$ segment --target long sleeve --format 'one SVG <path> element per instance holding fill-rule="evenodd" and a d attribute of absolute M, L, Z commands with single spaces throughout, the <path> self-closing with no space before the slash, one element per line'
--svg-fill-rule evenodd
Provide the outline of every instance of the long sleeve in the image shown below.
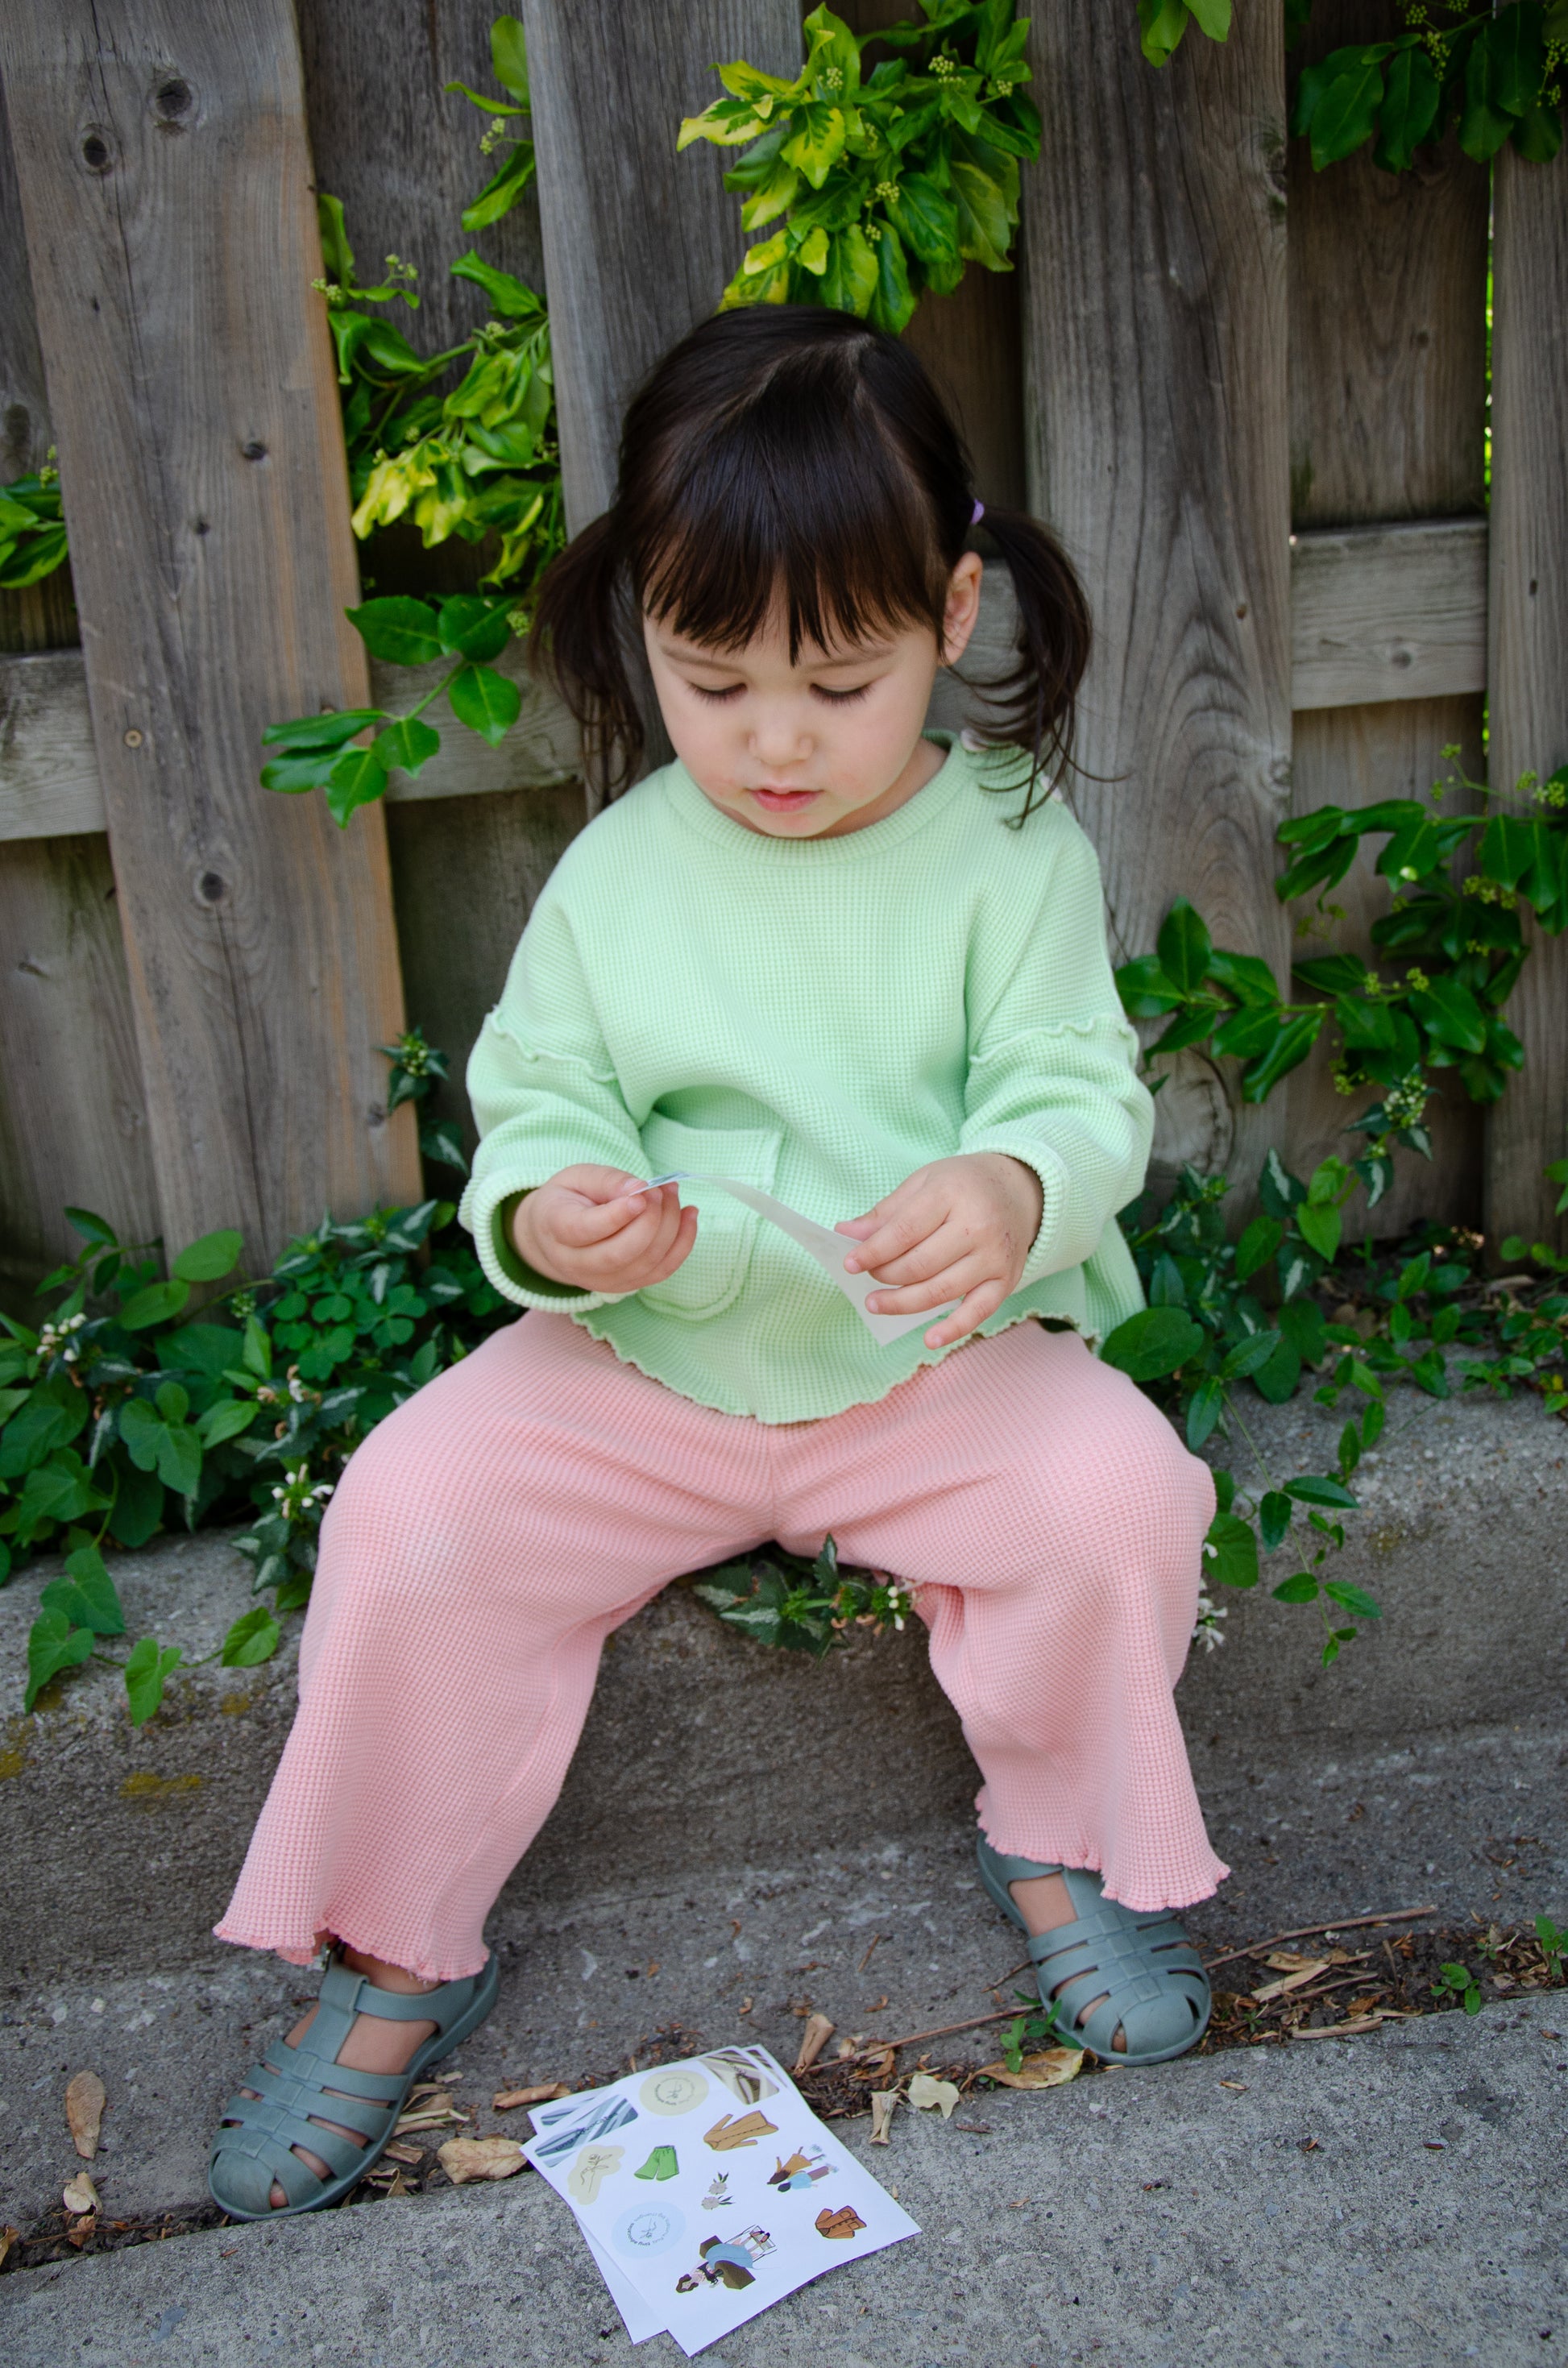
<path fill-rule="evenodd" d="M 1063 808 L 1053 805 L 1023 827 L 1051 829 L 1053 861 L 1019 941 L 1017 930 L 977 937 L 969 982 L 970 1052 L 960 1147 L 964 1153 L 1004 1152 L 1034 1169 L 1042 1186 L 1042 1217 L 1017 1289 L 1091 1258 L 1109 1221 L 1142 1186 L 1153 1135 L 1153 1098 L 1136 1075 L 1137 1039 L 1121 1010 L 1106 947 L 1099 869 L 1091 843 Z"/>
<path fill-rule="evenodd" d="M 595 1010 L 570 921 L 551 883 L 537 905 L 515 954 L 501 1000 L 487 1017 L 468 1064 L 466 1083 L 482 1140 L 460 1212 L 488 1278 L 501 1293 L 522 1305 L 577 1314 L 612 1304 L 624 1294 L 585 1293 L 537 1273 L 517 1258 L 506 1224 L 517 1197 L 571 1164 L 603 1163 L 641 1176 L 649 1172 L 638 1129 L 627 1108 Z"/>

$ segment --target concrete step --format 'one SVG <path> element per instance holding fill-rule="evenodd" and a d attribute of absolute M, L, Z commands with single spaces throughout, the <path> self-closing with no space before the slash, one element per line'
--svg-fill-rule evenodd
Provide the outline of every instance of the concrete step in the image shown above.
<path fill-rule="evenodd" d="M 1568 2213 L 1559 2163 L 1568 2055 L 1557 1999 L 1392 2026 L 1358 2040 L 1275 2047 L 1091 2078 L 1041 2096 L 985 2094 L 947 2123 L 900 2109 L 887 2149 L 870 2150 L 864 2118 L 838 2124 L 846 2142 L 921 2224 L 920 2237 L 816 2282 L 702 2356 L 717 2368 L 1008 2368 L 1107 2362 L 1119 2368 L 1363 2368 L 1376 2359 L 1430 2368 L 1474 2361 L 1506 2368 L 1550 2360 L 1568 2338 Z M 275 2362 L 350 2368 L 574 2368 L 636 2358 L 651 2368 L 677 2368 L 681 2353 L 662 2335 L 634 2355 L 563 2204 L 531 2173 L 498 2187 L 463 2189 L 263 2226 L 235 2226 L 0 2278 L 0 2351 L 12 2368 L 174 2368 L 179 2361 L 249 2368 Z"/>
<path fill-rule="evenodd" d="M 508 2079 L 606 2077 L 649 2034 L 673 2025 L 715 2044 L 749 2031 L 792 2057 L 801 2012 L 821 2007 L 844 2030 L 926 2030 L 984 2009 L 1020 1952 L 971 1873 L 973 1767 L 916 1634 L 857 1641 L 821 1666 L 755 1646 L 675 1587 L 613 1641 L 578 1760 L 546 1832 L 505 1891 L 490 1929 L 506 1973 L 501 2007 L 463 2055 L 471 2094 Z M 1370 1514 L 1345 1571 L 1385 1602 L 1386 1617 L 1324 1673 L 1310 1617 L 1258 1596 L 1232 1600 L 1229 1643 L 1190 1667 L 1178 1694 L 1211 1832 L 1234 1877 L 1188 1920 L 1210 1948 L 1334 1918 L 1434 1902 L 1448 1920 L 1567 1914 L 1562 1432 L 1534 1406 L 1415 1401 L 1400 1407 L 1366 1491 Z M 36 1718 L 11 1717 L 0 1743 L 0 2179 L 19 2226 L 51 2209 L 71 2165 L 60 2101 L 70 2072 L 91 2064 L 111 2091 L 100 2186 L 117 2214 L 184 2207 L 200 2200 L 208 2129 L 238 2069 L 312 1987 L 311 1976 L 210 1940 L 292 1714 L 291 1646 L 261 1670 L 178 1672 L 164 1712 L 138 1735 L 111 1673 L 82 1673 Z M 220 1534 L 165 1542 L 114 1566 L 133 1630 L 209 1653 L 247 1601 L 248 1572 Z M 1323 1466 L 1327 1417 L 1300 1405 L 1262 1413 L 1259 1440 L 1279 1474 Z M 0 1593 L 0 1679 L 18 1705 L 20 1651 L 44 1568 Z M 955 2060 L 983 2060 L 984 2032 L 949 2043 Z"/>

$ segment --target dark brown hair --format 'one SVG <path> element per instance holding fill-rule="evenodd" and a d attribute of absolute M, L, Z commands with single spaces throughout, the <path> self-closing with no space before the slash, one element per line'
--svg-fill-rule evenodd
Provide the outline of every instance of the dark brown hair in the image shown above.
<path fill-rule="evenodd" d="M 856 642 L 874 629 L 928 623 L 940 643 L 950 573 L 969 541 L 991 542 L 1011 570 L 1019 617 L 1016 665 L 995 680 L 971 685 L 984 700 L 973 727 L 986 743 L 1017 745 L 1032 757 L 1026 818 L 1041 769 L 1069 763 L 1075 699 L 1090 645 L 1087 604 L 1071 564 L 1051 534 L 1034 518 L 987 505 L 982 528 L 971 527 L 975 491 L 968 451 L 932 382 L 909 347 L 849 315 L 826 308 L 767 306 L 721 314 L 703 323 L 662 359 L 635 395 L 625 416 L 616 501 L 554 561 L 542 580 L 532 642 L 535 662 L 553 679 L 617 788 L 634 779 L 645 740 L 627 660 L 643 610 L 702 645 L 731 651 L 747 643 L 782 597 L 793 660 L 805 640 L 827 647 Z"/>

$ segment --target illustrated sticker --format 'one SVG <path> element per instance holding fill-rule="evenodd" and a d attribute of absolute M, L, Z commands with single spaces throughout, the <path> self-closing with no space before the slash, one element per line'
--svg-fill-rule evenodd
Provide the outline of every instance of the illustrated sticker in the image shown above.
<path fill-rule="evenodd" d="M 621 2146 L 590 2144 L 583 2147 L 567 2178 L 567 2192 L 578 2202 L 588 2205 L 596 2202 L 604 2180 L 619 2169 L 626 2150 Z"/>
<path fill-rule="evenodd" d="M 672 2145 L 662 2144 L 654 2146 L 642 2165 L 634 2174 L 637 2179 L 653 2181 L 663 2181 L 678 2176 L 678 2161 L 676 2148 Z"/>
<path fill-rule="evenodd" d="M 639 2100 L 644 2110 L 656 2115 L 670 2117 L 683 2115 L 702 2103 L 709 2093 L 709 2084 L 701 2074 L 685 2066 L 676 2066 L 651 2074 L 639 2089 Z"/>
<path fill-rule="evenodd" d="M 701 2199 L 701 2209 L 711 2212 L 732 2205 L 735 2200 L 730 2190 L 729 2173 L 715 2173 L 708 2191 Z"/>
<path fill-rule="evenodd" d="M 722 2284 L 733 2291 L 741 2291 L 754 2284 L 758 2263 L 777 2248 L 768 2232 L 756 2226 L 735 2237 L 710 2236 L 699 2244 L 698 2266 L 678 2277 L 675 2291 L 683 2294 L 697 2292 L 704 2285 Z"/>
<path fill-rule="evenodd" d="M 587 2142 L 601 2139 L 637 2118 L 636 2110 L 625 2097 L 613 2096 L 571 2128 L 555 2131 L 540 2142 L 538 2150 L 540 2157 L 552 2161 L 562 2159 L 577 2146 Z"/>
<path fill-rule="evenodd" d="M 755 2105 L 778 2093 L 778 2085 L 740 2048 L 729 2048 L 705 2055 L 700 2061 L 737 2100 L 747 2105 Z"/>
<path fill-rule="evenodd" d="M 814 2225 L 818 2233 L 826 2239 L 849 2239 L 868 2226 L 851 2205 L 841 2205 L 836 2210 L 825 2208 L 817 2214 Z"/>
<path fill-rule="evenodd" d="M 684 2215 L 673 2206 L 647 2204 L 632 2208 L 617 2219 L 610 2238 L 617 2250 L 629 2260 L 651 2259 L 666 2251 L 680 2240 L 686 2226 Z"/>
<path fill-rule="evenodd" d="M 787 2157 L 777 2159 L 775 2171 L 768 2176 L 767 2184 L 782 2193 L 809 2189 L 812 2184 L 832 2175 L 834 2167 L 827 2162 L 821 2146 L 813 2146 L 804 2151 L 795 2150 Z"/>
<path fill-rule="evenodd" d="M 728 2151 L 753 2146 L 761 2136 L 778 2135 L 777 2126 L 759 2112 L 755 2111 L 733 2120 L 727 2112 L 704 2135 L 705 2144 L 716 2151 Z"/>

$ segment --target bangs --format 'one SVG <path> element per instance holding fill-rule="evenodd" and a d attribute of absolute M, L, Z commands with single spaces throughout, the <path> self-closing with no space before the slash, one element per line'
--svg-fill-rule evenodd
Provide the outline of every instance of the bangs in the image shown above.
<path fill-rule="evenodd" d="M 756 384 L 703 420 L 701 433 L 672 438 L 645 479 L 645 497 L 628 519 L 627 559 L 632 590 L 642 609 L 693 643 L 727 653 L 745 645 L 781 610 L 787 621 L 791 665 L 808 643 L 828 651 L 854 647 L 883 632 L 925 623 L 941 636 L 949 570 L 927 496 L 868 396 L 847 343 L 789 355 Z"/>

